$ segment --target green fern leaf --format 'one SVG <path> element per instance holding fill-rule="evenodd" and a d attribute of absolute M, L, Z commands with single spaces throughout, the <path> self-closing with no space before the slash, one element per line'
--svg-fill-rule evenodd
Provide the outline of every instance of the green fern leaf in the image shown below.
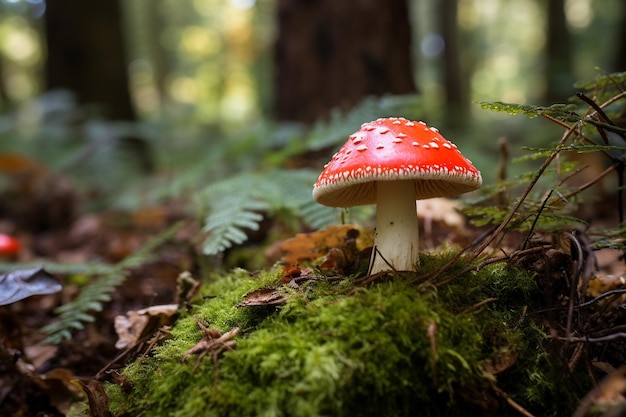
<path fill-rule="evenodd" d="M 591 91 L 598 89 L 604 89 L 608 87 L 615 88 L 621 85 L 621 86 L 626 85 L 626 72 L 617 72 L 619 73 L 603 74 L 599 75 L 593 80 L 588 80 L 576 82 L 574 85 L 575 89 Z"/>
<path fill-rule="evenodd" d="M 245 229 L 257 230 L 265 212 L 272 208 L 268 202 L 268 196 L 274 195 L 278 192 L 272 182 L 263 174 L 244 173 L 213 183 L 205 188 L 200 198 L 200 204 L 207 213 L 204 218 L 203 231 L 208 234 L 203 244 L 203 252 L 208 255 L 215 255 L 237 244 L 243 243 L 248 239 Z"/>
<path fill-rule="evenodd" d="M 316 181 L 319 175 L 318 170 L 306 169 L 300 169 L 295 171 L 291 170 L 275 170 L 273 176 L 281 191 L 281 202 L 278 206 L 292 209 L 293 212 L 301 216 L 303 221 L 310 226 L 316 229 L 321 229 L 338 222 L 340 215 L 340 209 L 327 207 L 319 204 L 313 199 L 312 194 L 313 185 Z"/>
<path fill-rule="evenodd" d="M 496 101 L 497 102 L 478 102 L 482 109 L 487 109 L 496 112 L 507 112 L 508 114 L 515 115 L 521 114 L 530 118 L 535 118 L 542 115 L 548 115 L 557 119 L 568 122 L 576 122 L 581 120 L 581 117 L 575 112 L 576 106 L 571 104 L 554 104 L 548 107 L 523 104 L 508 103 Z"/>
<path fill-rule="evenodd" d="M 98 265 L 97 270 L 102 273 L 100 277 L 83 287 L 75 299 L 68 303 L 56 308 L 55 312 L 60 319 L 41 328 L 47 337 L 41 344 L 57 344 L 65 340 L 71 339 L 73 331 L 83 329 L 86 322 L 94 322 L 95 318 L 91 313 L 103 310 L 103 303 L 111 301 L 111 295 L 124 281 L 126 277 L 126 269 L 139 265 L 146 260 L 154 249 L 172 237 L 181 228 L 182 222 L 171 227 L 150 241 L 136 252 L 115 265 Z M 74 266 L 67 266 L 65 270 L 61 264 L 52 264 L 51 270 L 56 270 L 59 274 L 78 269 Z M 82 271 L 90 269 L 86 266 Z"/>
<path fill-rule="evenodd" d="M 312 188 L 319 174 L 315 170 L 303 169 L 295 170 L 275 169 L 262 172 L 240 174 L 214 183 L 205 188 L 198 201 L 199 210 L 205 212 L 203 219 L 203 231 L 208 235 L 203 243 L 203 252 L 208 255 L 215 255 L 235 245 L 244 243 L 248 238 L 247 231 L 257 230 L 264 215 L 286 209 L 312 227 L 321 228 L 337 222 L 339 210 L 316 204 L 312 196 Z"/>

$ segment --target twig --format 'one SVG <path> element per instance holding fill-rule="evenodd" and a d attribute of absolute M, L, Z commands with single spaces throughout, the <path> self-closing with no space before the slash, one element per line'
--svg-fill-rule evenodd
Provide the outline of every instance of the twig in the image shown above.
<path fill-rule="evenodd" d="M 626 332 L 619 332 L 613 334 L 601 337 L 589 337 L 585 336 L 581 337 L 569 337 L 569 338 L 561 336 L 546 336 L 547 338 L 552 339 L 571 342 L 576 342 L 597 343 L 611 341 L 622 338 L 626 338 Z"/>
<path fill-rule="evenodd" d="M 544 172 L 561 151 L 560 149 L 555 149 L 546 159 L 539 169 L 522 195 L 507 216 L 491 235 L 473 252 L 474 259 L 476 257 L 488 247 L 502 231 L 506 228 L 526 199 L 543 174 Z M 570 126 L 546 114 L 541 114 L 546 118 L 558 124 L 567 126 L 568 130 L 563 135 L 557 146 L 557 147 L 563 144 L 575 130 L 576 125 Z"/>
<path fill-rule="evenodd" d="M 578 299 L 577 294 L 579 280 L 583 267 L 583 253 L 581 244 L 571 232 L 564 233 L 577 250 L 577 262 L 576 269 L 572 277 L 571 283 L 569 304 L 568 305 L 568 313 L 566 327 L 566 336 L 568 339 L 571 335 L 571 331 L 573 322 L 574 302 Z"/>
<path fill-rule="evenodd" d="M 536 417 L 528 411 L 515 401 L 505 392 L 494 383 L 492 383 L 492 387 L 495 392 L 500 396 L 505 399 L 506 402 L 521 415 L 525 417 Z"/>
<path fill-rule="evenodd" d="M 483 306 L 487 304 L 498 300 L 498 299 L 494 297 L 490 297 L 483 300 L 461 311 L 461 314 L 464 314 L 469 313 L 475 311 L 479 309 Z"/>
<path fill-rule="evenodd" d="M 615 170 L 618 167 L 619 163 L 615 163 L 610 166 L 595 177 L 595 178 L 580 186 L 576 190 L 570 191 L 569 193 L 561 195 L 563 199 L 568 199 L 572 197 L 597 183 L 601 180 L 611 172 Z"/>

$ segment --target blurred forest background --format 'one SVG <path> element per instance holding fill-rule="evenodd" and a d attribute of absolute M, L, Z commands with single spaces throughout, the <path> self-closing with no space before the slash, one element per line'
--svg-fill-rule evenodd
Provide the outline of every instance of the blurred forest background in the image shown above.
<path fill-rule="evenodd" d="M 316 0 L 112 0 L 94 3 L 77 0 L 1 0 L 0 7 L 0 190 L 5 198 L 0 206 L 3 217 L 20 216 L 22 230 L 44 231 L 68 224 L 76 210 L 76 190 L 80 190 L 81 209 L 135 208 L 167 199 L 192 195 L 202 216 L 211 203 L 210 190 L 198 197 L 207 185 L 246 172 L 301 168 L 306 188 L 299 205 L 313 204 L 309 190 L 327 157 L 363 122 L 389 114 L 427 120 L 460 146 L 489 180 L 498 136 L 508 135 L 514 144 L 529 142 L 518 122 L 481 110 L 476 100 L 542 104 L 568 101 L 575 81 L 626 69 L 626 4 L 619 0 L 439 0 Z M 556 140 L 542 135 L 531 140 Z"/>
<path fill-rule="evenodd" d="M 91 115 L 120 120 L 176 120 L 197 125 L 215 125 L 228 129 L 261 119 L 290 120 L 310 122 L 326 116 L 332 107 L 351 107 L 357 100 L 372 94 L 421 92 L 429 104 L 466 108 L 472 100 L 555 102 L 569 97 L 574 80 L 594 77 L 599 69 L 609 72 L 626 69 L 626 6 L 618 0 L 595 1 L 589 0 L 518 1 L 502 0 L 395 0 L 391 1 L 361 0 L 338 5 L 331 1 L 275 0 L 186 1 L 150 0 L 109 1 L 101 5 L 86 5 L 77 0 L 2 0 L 0 96 L 4 112 L 11 112 L 37 100 L 62 101 L 61 96 L 43 95 L 64 89 L 72 92 L 79 104 L 93 106 Z M 370 84 L 354 86 L 334 82 L 343 78 L 358 84 L 362 72 L 368 73 Z M 289 94 L 307 100 L 289 108 Z M 315 91 L 327 99 L 297 95 Z M 333 95 L 322 84 L 340 90 Z M 302 62 L 320 72 L 306 71 Z"/>

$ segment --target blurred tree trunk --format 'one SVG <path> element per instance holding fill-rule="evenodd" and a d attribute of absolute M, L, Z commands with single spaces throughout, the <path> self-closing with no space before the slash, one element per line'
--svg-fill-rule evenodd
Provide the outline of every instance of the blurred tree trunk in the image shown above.
<path fill-rule="evenodd" d="M 544 97 L 545 104 L 550 104 L 560 102 L 565 102 L 572 93 L 573 84 L 575 80 L 573 73 L 571 39 L 566 23 L 565 8 L 565 0 L 551 0 L 546 2 L 547 6 L 547 46 L 545 51 L 546 71 L 546 77 L 547 85 Z"/>
<path fill-rule="evenodd" d="M 410 51 L 411 31 L 407 0 L 278 0 L 278 37 L 274 56 L 276 72 L 275 89 L 275 117 L 280 120 L 291 120 L 310 123 L 317 119 L 326 117 L 334 106 L 347 110 L 367 96 L 389 93 L 400 94 L 416 92 L 413 76 Z"/>
<path fill-rule="evenodd" d="M 621 11 L 618 27 L 618 34 L 616 47 L 616 51 L 617 55 L 615 57 L 614 68 L 611 69 L 611 71 L 626 71 L 626 7 L 622 6 Z"/>
<path fill-rule="evenodd" d="M 446 106 L 444 115 L 446 124 L 450 126 L 463 126 L 467 120 L 469 112 L 469 95 L 467 89 L 467 85 L 460 61 L 460 54 L 457 17 L 458 9 L 458 0 L 444 0 L 439 3 L 439 11 L 438 9 L 440 29 L 445 45 L 443 53 L 443 68 Z"/>
<path fill-rule="evenodd" d="M 112 0 L 91 2 L 82 0 L 47 0 L 46 5 L 45 24 L 48 58 L 46 64 L 47 90 L 62 88 L 73 91 L 77 96 L 80 103 L 95 104 L 102 107 L 102 114 L 108 119 L 130 120 L 135 118 L 128 88 L 128 81 L 126 59 L 122 34 L 122 24 L 119 0 Z"/>

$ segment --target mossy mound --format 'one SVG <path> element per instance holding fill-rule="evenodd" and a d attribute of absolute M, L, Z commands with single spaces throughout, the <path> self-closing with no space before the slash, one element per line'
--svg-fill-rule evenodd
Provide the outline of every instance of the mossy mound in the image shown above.
<path fill-rule="evenodd" d="M 112 412 L 118 416 L 314 416 L 520 415 L 511 405 L 512 401 L 541 416 L 570 414 L 588 384 L 584 376 L 573 378 L 550 352 L 540 328 L 523 314 L 539 297 L 534 278 L 500 264 L 459 275 L 444 287 L 421 282 L 413 276 L 395 276 L 360 287 L 350 279 L 340 280 L 311 279 L 294 288 L 283 286 L 287 302 L 282 306 L 236 307 L 246 293 L 262 287 L 279 286 L 278 273 L 266 273 L 253 278 L 242 270 L 219 277 L 203 290 L 207 302 L 195 306 L 191 314 L 180 319 L 172 331 L 172 337 L 153 350 L 151 357 L 138 360 L 125 369 L 124 373 L 133 383 L 133 390 L 126 395 L 115 385 L 108 386 Z M 183 363 L 182 358 L 203 336 L 194 318 L 225 333 L 239 326 L 235 349 L 221 352 L 216 373 L 211 353 L 207 354 L 195 369 L 196 355 Z M 424 257 L 421 273 L 436 269 L 447 259 Z M 451 276 L 458 274 L 462 267 L 460 263 L 445 272 Z"/>

